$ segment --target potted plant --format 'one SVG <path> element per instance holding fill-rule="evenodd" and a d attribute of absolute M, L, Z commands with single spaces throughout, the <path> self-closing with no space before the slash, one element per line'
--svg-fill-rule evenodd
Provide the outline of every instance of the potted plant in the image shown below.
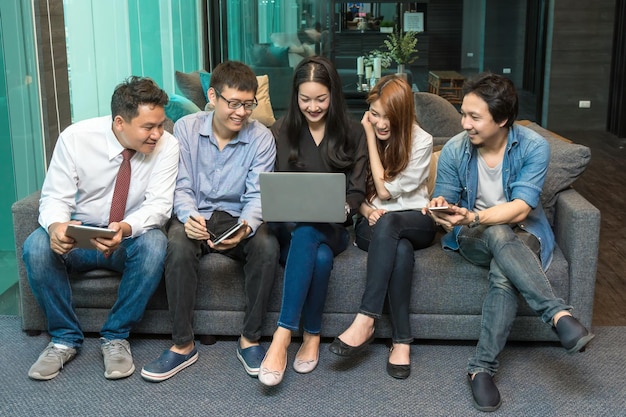
<path fill-rule="evenodd" d="M 400 74 L 404 73 L 404 69 L 405 65 L 410 64 L 415 61 L 419 57 L 415 54 L 419 51 L 415 48 L 417 43 L 417 32 L 409 31 L 403 33 L 397 29 L 390 34 L 389 34 L 384 42 L 390 56 L 398 65 L 398 73 Z"/>
<path fill-rule="evenodd" d="M 382 51 L 376 49 L 371 51 L 366 55 L 364 57 L 364 63 L 365 67 L 372 66 L 374 62 L 374 58 L 379 57 L 381 58 L 381 68 L 384 69 L 388 68 L 391 64 L 392 58 L 388 52 Z"/>
<path fill-rule="evenodd" d="M 393 21 L 388 21 L 382 20 L 379 27 L 380 32 L 385 33 L 393 33 L 394 23 Z"/>

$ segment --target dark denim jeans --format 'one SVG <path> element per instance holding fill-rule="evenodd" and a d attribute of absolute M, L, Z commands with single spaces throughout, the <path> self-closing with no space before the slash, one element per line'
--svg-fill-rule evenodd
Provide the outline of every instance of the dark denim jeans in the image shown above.
<path fill-rule="evenodd" d="M 366 288 L 363 295 L 359 312 L 369 317 L 378 318 L 382 315 L 385 299 L 387 297 L 389 313 L 392 325 L 392 342 L 410 344 L 413 340 L 411 332 L 409 316 L 409 308 L 414 262 L 414 251 L 429 246 L 435 237 L 435 226 L 432 219 L 418 211 L 409 210 L 405 211 L 387 212 L 373 226 L 369 226 L 367 219 L 361 217 L 356 224 L 356 242 L 360 249 L 368 251 Z"/>
<path fill-rule="evenodd" d="M 475 354 L 469 361 L 467 369 L 469 373 L 484 372 L 494 375 L 499 367 L 497 357 L 504 347 L 517 312 L 518 302 L 518 294 L 521 294 L 531 308 L 540 315 L 543 322 L 548 323 L 556 313 L 562 310 L 571 310 L 571 306 L 565 304 L 564 300 L 556 297 L 542 267 L 539 257 L 540 247 L 538 240 L 529 233 L 507 225 L 481 226 L 471 229 L 464 227 L 459 234 L 460 253 L 472 263 L 483 266 L 489 266 L 489 289 L 483 304 L 481 330 Z"/>
<path fill-rule="evenodd" d="M 170 313 L 173 324 L 173 342 L 177 345 L 184 345 L 194 340 L 193 319 L 198 283 L 198 279 L 210 279 L 210 275 L 199 277 L 198 273 L 200 260 L 205 255 L 211 256 L 212 251 L 205 241 L 192 240 L 187 237 L 182 223 L 174 217 L 168 225 L 168 242 L 165 272 L 165 281 Z M 234 248 L 219 253 L 244 263 L 244 286 L 246 302 L 242 335 L 251 341 L 260 340 L 263 321 L 274 282 L 278 265 L 279 247 L 276 237 L 268 231 L 267 224 L 262 224 L 253 236 L 245 240 Z M 238 220 L 224 212 L 215 212 L 207 223 L 207 228 L 218 235 Z"/>
<path fill-rule="evenodd" d="M 345 250 L 349 242 L 349 234 L 345 227 L 338 224 L 316 223 L 273 223 L 270 227 L 279 238 L 283 255 L 287 252 L 284 279 L 282 303 L 278 325 L 293 331 L 299 330 L 300 321 L 305 332 L 312 334 L 319 334 L 321 330 L 322 315 L 327 293 L 328 284 L 333 266 L 334 257 Z"/>
<path fill-rule="evenodd" d="M 59 255 L 50 250 L 49 234 L 41 226 L 31 234 L 24 243 L 23 258 L 33 294 L 45 314 L 48 324 L 48 330 L 53 342 L 77 348 L 81 346 L 84 336 L 73 306 L 69 274 L 98 269 L 107 269 L 122 273 L 122 278 L 119 285 L 118 296 L 100 333 L 107 339 L 127 339 L 132 328 L 142 317 L 147 304 L 162 278 L 167 241 L 165 236 L 160 229 L 153 229 L 135 238 L 124 239 L 118 249 L 108 258 L 97 250 L 81 249 L 74 249 L 64 255 Z"/>

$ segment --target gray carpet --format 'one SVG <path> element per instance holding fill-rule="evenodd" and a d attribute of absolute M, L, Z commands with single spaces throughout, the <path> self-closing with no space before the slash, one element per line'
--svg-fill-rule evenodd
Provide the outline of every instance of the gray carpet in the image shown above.
<path fill-rule="evenodd" d="M 168 339 L 136 336 L 131 341 L 137 371 L 128 379 L 113 381 L 105 380 L 97 336 L 88 337 L 80 354 L 54 379 L 46 382 L 30 380 L 27 375 L 28 369 L 49 341 L 47 334 L 30 338 L 20 330 L 19 318 L 15 316 L 0 316 L 0 361 L 2 380 L 0 391 L 0 416 L 9 416 L 288 416 L 461 416 L 484 415 L 472 407 L 464 370 L 467 358 L 473 353 L 473 343 L 417 342 L 412 346 L 412 375 L 405 381 L 394 380 L 385 373 L 386 349 L 384 342 L 374 343 L 358 361 L 351 363 L 330 353 L 325 342 L 322 346 L 319 367 L 309 375 L 296 374 L 289 365 L 283 384 L 269 389 L 246 375 L 235 355 L 236 340 L 220 339 L 212 346 L 199 345 L 199 361 L 168 381 L 156 384 L 144 381 L 139 374 L 140 367 L 160 354 L 170 343 Z M 503 405 L 493 416 L 626 416 L 626 327 L 596 327 L 596 338 L 585 353 L 571 356 L 555 344 L 511 344 L 500 357 L 501 369 L 496 379 L 503 398 Z M 293 342 L 288 356 L 292 362 L 298 346 Z"/>

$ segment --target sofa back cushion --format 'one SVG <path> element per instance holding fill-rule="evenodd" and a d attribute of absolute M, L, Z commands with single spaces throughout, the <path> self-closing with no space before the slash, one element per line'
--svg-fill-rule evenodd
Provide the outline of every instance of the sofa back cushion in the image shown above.
<path fill-rule="evenodd" d="M 541 201 L 549 221 L 553 225 L 554 210 L 554 206 L 558 197 L 558 193 L 569 188 L 584 171 L 589 163 L 591 156 L 591 152 L 589 148 L 583 145 L 572 143 L 533 122 L 534 123 L 525 123 L 525 126 L 538 133 L 547 140 L 550 146 L 550 160 L 545 182 L 541 194 Z"/>
<path fill-rule="evenodd" d="M 415 108 L 417 121 L 423 129 L 434 137 L 445 137 L 448 139 L 454 136 L 463 130 L 461 123 L 461 117 L 459 111 L 450 102 L 439 96 L 431 93 L 423 92 L 415 92 L 414 95 Z"/>

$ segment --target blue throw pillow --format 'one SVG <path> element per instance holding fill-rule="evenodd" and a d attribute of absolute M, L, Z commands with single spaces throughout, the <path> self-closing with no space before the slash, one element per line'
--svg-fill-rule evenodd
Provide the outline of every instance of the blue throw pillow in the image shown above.
<path fill-rule="evenodd" d="M 165 107 L 165 113 L 168 118 L 175 122 L 180 118 L 186 115 L 190 114 L 195 113 L 201 110 L 199 107 L 190 100 L 180 95 L 170 94 L 168 103 Z"/>
<path fill-rule="evenodd" d="M 210 85 L 211 73 L 210 73 L 203 71 L 199 71 L 200 80 L 204 96 L 207 102 L 209 101 L 208 98 L 207 92 L 209 88 Z"/>

